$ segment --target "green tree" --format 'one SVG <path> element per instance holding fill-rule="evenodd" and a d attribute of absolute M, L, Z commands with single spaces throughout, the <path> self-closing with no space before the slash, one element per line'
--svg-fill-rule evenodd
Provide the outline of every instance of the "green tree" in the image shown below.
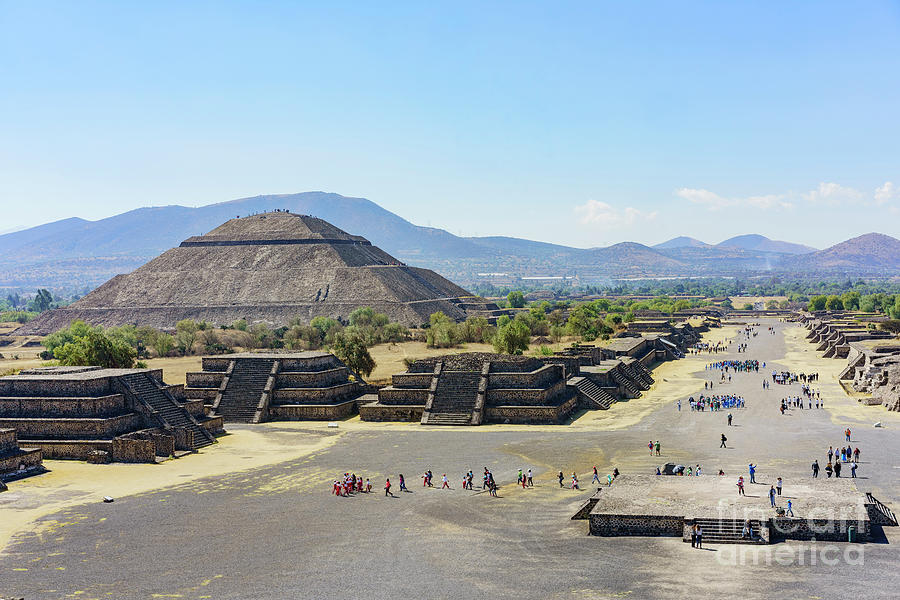
<path fill-rule="evenodd" d="M 521 291 L 515 290 L 510 292 L 507 296 L 507 302 L 511 308 L 523 308 L 525 305 L 525 300 L 524 295 Z"/>
<path fill-rule="evenodd" d="M 839 311 L 844 310 L 844 306 L 842 301 L 840 297 L 835 295 L 827 296 L 825 307 L 826 310 L 831 311 Z"/>
<path fill-rule="evenodd" d="M 120 339 L 113 338 L 105 333 L 101 327 L 94 327 L 88 326 L 82 322 L 75 322 L 63 336 L 67 341 L 61 345 L 53 345 L 53 355 L 62 365 L 71 366 L 99 366 L 109 368 L 130 368 L 134 366 L 137 353 L 135 349 Z"/>
<path fill-rule="evenodd" d="M 32 310 L 36 312 L 43 312 L 48 310 L 51 308 L 53 301 L 52 294 L 46 289 L 38 289 L 36 295 L 32 302 Z"/>
<path fill-rule="evenodd" d="M 811 312 L 816 311 L 820 311 L 825 310 L 828 298 L 823 295 L 817 295 L 810 298 L 808 306 L 808 310 Z"/>
<path fill-rule="evenodd" d="M 459 333 L 455 322 L 443 312 L 439 311 L 430 315 L 429 322 L 429 326 L 426 332 L 426 344 L 428 347 L 441 348 L 446 348 L 456 346 L 460 340 Z"/>
<path fill-rule="evenodd" d="M 493 344 L 496 352 L 508 354 L 519 354 L 528 349 L 530 338 L 530 331 L 527 325 L 521 321 L 514 320 L 499 328 L 494 338 Z"/>
<path fill-rule="evenodd" d="M 165 357 L 175 348 L 175 339 L 172 335 L 162 332 L 157 332 L 150 342 L 150 346 L 154 349 L 158 357 Z"/>
<path fill-rule="evenodd" d="M 361 379 L 369 376 L 374 369 L 376 364 L 370 353 L 363 339 L 356 335 L 345 331 L 340 333 L 336 336 L 335 343 L 332 349 L 335 355 L 354 373 Z"/>
<path fill-rule="evenodd" d="M 185 319 L 176 323 L 176 330 L 175 341 L 179 351 L 186 355 L 191 353 L 197 338 L 197 334 L 199 330 L 199 324 L 191 319 Z"/>

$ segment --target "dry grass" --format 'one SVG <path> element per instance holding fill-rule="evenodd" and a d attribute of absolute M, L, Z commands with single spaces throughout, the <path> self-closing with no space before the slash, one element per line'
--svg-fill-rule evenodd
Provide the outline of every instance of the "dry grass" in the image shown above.
<path fill-rule="evenodd" d="M 35 346 L 23 347 L 26 342 L 38 341 L 42 338 L 35 336 L 11 336 L 10 333 L 20 325 L 17 323 L 0 323 L 0 333 L 3 337 L 12 339 L 12 344 L 0 347 L 0 353 L 3 357 L 0 361 L 0 375 L 8 374 L 23 369 L 40 366 L 43 362 L 39 355 L 45 348 L 41 346 Z"/>
<path fill-rule="evenodd" d="M 157 358 L 145 360 L 149 368 L 159 369 L 163 369 L 163 378 L 166 383 L 172 385 L 184 384 L 186 379 L 186 373 L 201 371 L 201 356 L 185 356 L 183 357 L 175 357 Z"/>

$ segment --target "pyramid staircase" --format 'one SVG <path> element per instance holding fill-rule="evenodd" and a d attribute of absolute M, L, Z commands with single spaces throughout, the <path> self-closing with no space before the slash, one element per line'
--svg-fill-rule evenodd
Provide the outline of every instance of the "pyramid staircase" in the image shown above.
<path fill-rule="evenodd" d="M 567 384 L 573 387 L 588 400 L 592 407 L 602 410 L 607 410 L 612 404 L 616 402 L 616 398 L 611 394 L 598 386 L 595 382 L 585 377 L 572 377 Z"/>
<path fill-rule="evenodd" d="M 641 390 L 645 391 L 650 389 L 652 382 L 645 379 L 634 366 L 636 361 L 629 364 L 622 365 L 626 373 L 626 374 L 632 381 L 635 386 Z"/>
<path fill-rule="evenodd" d="M 247 423 L 258 422 L 257 411 L 264 394 L 267 390 L 275 359 L 250 359 L 244 360 L 238 359 L 233 362 L 221 393 L 214 406 L 214 413 L 223 417 L 225 422 L 236 422 Z"/>
<path fill-rule="evenodd" d="M 723 544 L 755 544 L 759 545 L 770 543 L 761 535 L 763 526 L 768 527 L 768 523 L 764 524 L 760 521 L 751 519 L 750 523 L 753 535 L 752 539 L 742 539 L 741 536 L 745 521 L 737 519 L 695 519 L 694 522 L 702 527 L 702 543 Z"/>
<path fill-rule="evenodd" d="M 634 361 L 631 365 L 632 368 L 646 385 L 651 386 L 655 381 L 650 370 L 642 363 L 639 361 Z"/>
<path fill-rule="evenodd" d="M 160 386 L 158 382 L 147 373 L 135 373 L 124 376 L 120 379 L 138 401 L 148 408 L 151 413 L 160 420 L 162 426 L 180 427 L 193 432 L 193 450 L 215 443 L 215 439 L 211 433 L 201 426 L 197 421 L 184 407 L 180 405 L 166 388 Z"/>
<path fill-rule="evenodd" d="M 476 406 L 479 384 L 482 376 L 480 372 L 464 371 L 441 371 L 430 410 L 423 414 L 422 423 L 432 425 L 473 425 L 473 416 Z"/>
<path fill-rule="evenodd" d="M 641 391 L 622 373 L 617 369 L 611 371 L 611 376 L 613 380 L 625 390 L 629 398 L 637 398 L 641 396 Z"/>

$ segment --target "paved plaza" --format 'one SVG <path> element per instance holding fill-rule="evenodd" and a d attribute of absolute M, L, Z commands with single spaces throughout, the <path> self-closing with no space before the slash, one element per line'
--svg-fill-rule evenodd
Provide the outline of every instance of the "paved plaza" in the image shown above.
<path fill-rule="evenodd" d="M 786 494 L 798 497 L 795 513 L 813 501 L 845 501 L 846 482 L 810 481 L 810 463 L 816 458 L 824 468 L 828 447 L 841 445 L 845 428 L 852 429 L 852 446 L 861 450 L 857 487 L 900 509 L 900 416 L 846 397 L 835 377 L 844 362 L 818 358 L 799 325 L 764 320 L 746 353 L 690 356 L 655 371 L 656 385 L 641 398 L 618 403 L 599 417 L 582 413 L 570 425 L 446 427 L 342 421 L 337 431 L 319 423 L 274 423 L 232 426 L 219 447 L 206 448 L 191 461 L 214 460 L 217 452 L 231 461 L 216 476 L 195 477 L 184 460 L 140 467 L 166 483 L 102 504 L 103 487 L 99 482 L 93 494 L 19 527 L 0 555 L 0 595 L 32 599 L 83 598 L 446 598 L 452 596 L 510 598 L 775 598 L 897 597 L 900 532 L 888 526 L 874 542 L 863 545 L 788 542 L 751 548 L 755 554 L 742 554 L 741 547 L 708 545 L 700 552 L 676 538 L 592 537 L 583 521 L 569 519 L 599 487 L 589 482 L 595 464 L 604 480 L 614 467 L 624 474 L 651 475 L 664 463 L 702 466 L 703 475 L 689 484 L 696 489 L 709 477 L 711 490 L 697 492 L 697 498 L 724 494 L 752 461 L 762 483 L 783 477 Z M 826 409 L 778 411 L 781 398 L 799 393 L 799 385 L 762 387 L 762 378 L 772 370 L 820 373 L 819 389 Z M 50 474 L 15 483 L 0 499 L 0 515 L 63 498 L 69 487 L 39 495 L 39 481 L 77 467 L 49 460 Z M 703 381 L 716 379 L 713 392 L 744 396 L 745 409 L 690 412 L 686 399 L 703 393 Z M 731 383 L 719 384 L 718 372 L 703 369 L 707 362 L 725 359 L 755 359 L 768 363 L 759 373 L 734 373 Z M 238 441 L 258 438 L 271 452 L 297 445 L 310 448 L 287 460 L 272 460 L 228 450 Z M 371 479 L 375 491 L 343 499 L 331 495 L 332 481 L 346 471 Z M 498 499 L 478 488 L 484 466 L 492 471 L 500 486 Z M 89 488 L 93 472 L 101 483 L 107 465 L 82 465 L 80 489 Z M 761 483 L 740 502 L 765 508 L 769 504 Z M 534 488 L 516 487 L 516 471 L 532 468 L 536 476 Z M 475 473 L 476 490 L 461 490 L 462 475 L 471 468 Z M 422 488 L 421 474 L 429 469 L 435 474 L 435 488 Z M 382 487 L 387 475 L 394 484 L 394 497 L 385 497 Z M 397 474 L 404 473 L 410 492 L 398 492 Z M 578 473 L 582 490 L 567 489 L 573 471 Z M 660 441 L 660 456 L 649 455 L 647 443 Z M 448 475 L 452 490 L 439 490 L 443 473 Z M 567 488 L 559 488 L 557 472 L 564 472 Z M 727 448 L 719 448 L 721 433 L 728 435 Z M 683 502 L 700 502 L 688 493 Z"/>

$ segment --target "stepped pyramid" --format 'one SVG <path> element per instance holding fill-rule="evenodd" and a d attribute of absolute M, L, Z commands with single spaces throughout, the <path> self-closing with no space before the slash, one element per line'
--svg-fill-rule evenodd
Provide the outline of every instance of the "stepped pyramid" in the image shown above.
<path fill-rule="evenodd" d="M 362 305 L 387 314 L 392 320 L 414 327 L 426 323 L 431 313 L 442 311 L 455 320 L 466 317 L 460 298 L 472 295 L 431 270 L 407 266 L 361 237 L 352 235 L 318 218 L 284 212 L 269 212 L 228 221 L 205 235 L 190 238 L 132 272 L 116 276 L 74 304 L 48 312 L 19 329 L 22 333 L 46 334 L 63 327 L 75 319 L 105 326 L 136 324 L 171 330 L 179 320 L 188 318 L 225 326 L 238 319 L 280 326 L 297 316 L 307 321 L 316 316 L 345 317 Z"/>

